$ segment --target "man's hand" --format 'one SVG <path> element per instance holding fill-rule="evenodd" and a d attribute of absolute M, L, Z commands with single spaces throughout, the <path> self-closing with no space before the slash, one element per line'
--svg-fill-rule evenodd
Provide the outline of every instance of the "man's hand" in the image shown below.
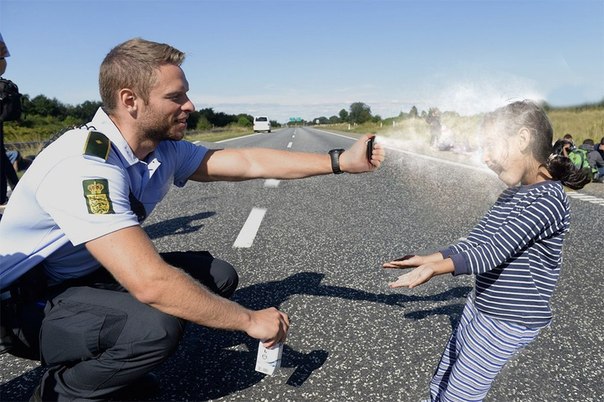
<path fill-rule="evenodd" d="M 280 311 L 273 307 L 270 308 L 252 312 L 249 328 L 245 330 L 248 335 L 256 339 L 262 340 L 265 347 L 269 348 L 275 345 L 275 344 L 285 342 L 289 326 L 289 318 L 287 314 Z"/>
<path fill-rule="evenodd" d="M 373 171 L 379 168 L 385 157 L 385 151 L 381 144 L 375 142 L 373 148 L 370 161 L 367 157 L 367 143 L 374 135 L 370 134 L 366 134 L 358 140 L 347 150 L 340 155 L 340 167 L 342 171 L 349 173 L 360 173 Z"/>

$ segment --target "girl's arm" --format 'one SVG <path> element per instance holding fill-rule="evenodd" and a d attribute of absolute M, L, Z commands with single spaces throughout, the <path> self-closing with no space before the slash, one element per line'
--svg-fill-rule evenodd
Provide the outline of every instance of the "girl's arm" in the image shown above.
<path fill-rule="evenodd" d="M 568 209 L 562 198 L 551 193 L 544 193 L 527 205 L 523 204 L 524 208 L 513 216 L 505 215 L 501 217 L 501 210 L 498 217 L 495 213 L 487 224 L 483 233 L 473 239 L 476 245 L 457 254 L 448 255 L 453 262 L 455 269 L 455 274 L 480 274 L 491 270 L 500 265 L 533 243 L 546 239 L 568 228 Z"/>

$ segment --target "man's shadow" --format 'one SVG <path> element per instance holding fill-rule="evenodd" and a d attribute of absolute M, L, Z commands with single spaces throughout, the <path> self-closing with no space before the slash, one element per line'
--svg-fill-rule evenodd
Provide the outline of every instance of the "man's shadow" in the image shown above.
<path fill-rule="evenodd" d="M 193 224 L 193 222 L 209 218 L 215 215 L 217 212 L 203 212 L 199 213 L 170 219 L 156 223 L 144 225 L 144 230 L 151 239 L 157 239 L 169 235 L 181 235 L 195 232 L 202 228 L 204 224 Z"/>
<path fill-rule="evenodd" d="M 157 400 L 167 399 L 178 400 L 190 399 L 201 400 L 217 399 L 252 386 L 261 381 L 266 375 L 254 370 L 258 346 L 258 341 L 242 333 L 209 329 L 191 324 L 187 329 L 183 341 L 174 356 L 157 371 L 162 379 L 162 385 L 169 383 L 169 389 L 163 389 Z M 239 289 L 232 299 L 245 307 L 256 310 L 272 307 L 279 307 L 291 297 L 297 295 L 308 295 L 320 297 L 335 297 L 355 301 L 366 301 L 396 306 L 404 306 L 409 303 L 445 301 L 458 298 L 465 298 L 471 287 L 457 287 L 438 294 L 426 296 L 395 294 L 373 293 L 347 287 L 322 285 L 324 274 L 315 272 L 302 272 L 290 276 L 282 280 L 262 283 Z M 305 353 L 296 350 L 285 344 L 281 366 L 295 369 L 285 383 L 290 386 L 299 387 L 318 369 L 325 363 L 330 351 L 318 349 Z M 441 307 L 427 312 L 409 313 L 407 317 L 413 319 L 421 319 L 432 314 L 443 314 L 449 316 L 452 324 L 459 318 L 458 304 L 450 307 Z M 192 367 L 192 371 L 185 368 Z"/>

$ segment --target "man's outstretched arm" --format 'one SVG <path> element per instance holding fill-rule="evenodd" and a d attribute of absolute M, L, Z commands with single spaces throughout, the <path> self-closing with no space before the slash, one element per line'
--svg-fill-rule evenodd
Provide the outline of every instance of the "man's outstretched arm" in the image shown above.
<path fill-rule="evenodd" d="M 197 181 L 234 181 L 260 178 L 293 179 L 333 173 L 330 156 L 326 153 L 309 153 L 259 148 L 243 148 L 241 149 L 226 149 L 209 151 L 197 170 L 189 179 Z M 371 135 L 365 135 L 358 140 L 347 150 L 340 155 L 339 162 L 342 172 L 355 173 L 371 172 L 378 169 L 384 159 L 385 152 L 381 145 L 375 143 L 370 161 L 367 157 L 366 145 Z"/>

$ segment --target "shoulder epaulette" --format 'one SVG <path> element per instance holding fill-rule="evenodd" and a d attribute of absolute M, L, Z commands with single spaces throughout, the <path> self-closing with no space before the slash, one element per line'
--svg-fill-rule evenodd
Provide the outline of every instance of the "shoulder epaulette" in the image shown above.
<path fill-rule="evenodd" d="M 90 130 L 87 139 L 84 146 L 84 155 L 99 158 L 105 161 L 107 160 L 111 146 L 111 142 L 103 133 L 96 131 Z"/>

